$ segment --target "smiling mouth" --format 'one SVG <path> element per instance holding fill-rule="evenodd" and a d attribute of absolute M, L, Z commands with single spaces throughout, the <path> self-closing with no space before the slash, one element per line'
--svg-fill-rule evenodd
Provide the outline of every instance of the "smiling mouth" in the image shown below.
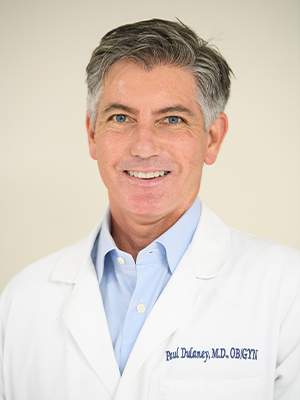
<path fill-rule="evenodd" d="M 127 170 L 125 171 L 128 175 L 141 179 L 152 179 L 164 176 L 170 173 L 170 171 L 156 171 L 150 172 L 144 173 L 146 172 L 132 171 Z"/>

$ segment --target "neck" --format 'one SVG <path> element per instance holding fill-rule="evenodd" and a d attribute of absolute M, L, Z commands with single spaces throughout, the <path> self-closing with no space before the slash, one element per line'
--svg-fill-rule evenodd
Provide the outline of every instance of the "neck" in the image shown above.
<path fill-rule="evenodd" d="M 135 261 L 139 252 L 146 247 L 170 228 L 174 225 L 193 203 L 194 200 L 184 207 L 166 215 L 154 218 L 155 217 L 144 216 L 142 217 L 124 213 L 118 213 L 111 205 L 111 234 L 116 244 L 119 249 L 130 254 Z"/>

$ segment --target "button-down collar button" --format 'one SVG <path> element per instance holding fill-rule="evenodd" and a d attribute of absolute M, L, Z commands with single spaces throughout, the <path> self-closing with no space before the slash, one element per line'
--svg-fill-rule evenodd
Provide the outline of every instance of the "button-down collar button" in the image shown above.
<path fill-rule="evenodd" d="M 145 307 L 143 304 L 139 304 L 136 309 L 139 314 L 140 314 L 144 313 L 146 308 Z"/>
<path fill-rule="evenodd" d="M 123 258 L 122 257 L 118 257 L 117 260 L 120 264 L 124 264 L 125 262 Z"/>
<path fill-rule="evenodd" d="M 158 251 L 159 250 L 151 250 L 147 252 L 148 255 L 152 255 L 154 253 Z"/>

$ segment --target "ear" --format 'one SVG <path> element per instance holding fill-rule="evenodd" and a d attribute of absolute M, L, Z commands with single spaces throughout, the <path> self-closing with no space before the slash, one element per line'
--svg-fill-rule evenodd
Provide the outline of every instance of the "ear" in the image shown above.
<path fill-rule="evenodd" d="M 225 113 L 220 113 L 217 119 L 213 121 L 208 131 L 207 146 L 204 160 L 207 165 L 213 164 L 216 160 L 223 141 L 227 132 L 228 128 L 228 119 Z"/>
<path fill-rule="evenodd" d="M 92 122 L 89 115 L 89 111 L 87 109 L 86 118 L 86 127 L 87 131 L 89 148 L 90 156 L 95 160 L 97 160 L 96 146 L 95 139 L 95 133 Z"/>

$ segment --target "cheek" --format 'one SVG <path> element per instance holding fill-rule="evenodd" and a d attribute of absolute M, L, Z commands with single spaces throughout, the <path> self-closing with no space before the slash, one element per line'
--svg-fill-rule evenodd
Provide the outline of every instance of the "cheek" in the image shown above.
<path fill-rule="evenodd" d="M 197 140 L 192 140 L 187 143 L 179 143 L 176 150 L 178 160 L 180 160 L 183 168 L 187 167 L 186 168 L 190 170 L 195 171 L 201 169 L 204 162 L 205 152 L 205 142 Z"/>
<path fill-rule="evenodd" d="M 106 171 L 110 169 L 110 158 L 111 160 L 110 153 L 111 151 L 109 147 L 109 142 L 106 141 L 101 138 L 97 137 L 99 138 L 96 140 L 97 163 L 102 178 L 104 182 Z"/>
<path fill-rule="evenodd" d="M 127 140 L 126 139 L 126 135 L 115 132 L 110 130 L 99 133 L 96 141 L 97 149 L 97 153 L 99 156 L 103 156 L 116 157 L 122 153 L 123 149 L 125 149 Z"/>
<path fill-rule="evenodd" d="M 101 176 L 103 180 L 107 179 L 111 175 L 112 178 L 116 166 L 122 159 L 124 152 L 124 147 L 121 141 L 113 135 L 99 135 L 96 142 L 96 148 L 98 165 Z"/>

